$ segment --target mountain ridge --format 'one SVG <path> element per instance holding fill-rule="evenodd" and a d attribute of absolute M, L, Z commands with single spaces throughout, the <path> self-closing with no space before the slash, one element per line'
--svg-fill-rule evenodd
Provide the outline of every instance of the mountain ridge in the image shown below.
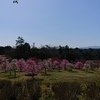
<path fill-rule="evenodd" d="M 81 47 L 81 49 L 100 49 L 100 46 L 88 46 L 86 47 Z"/>

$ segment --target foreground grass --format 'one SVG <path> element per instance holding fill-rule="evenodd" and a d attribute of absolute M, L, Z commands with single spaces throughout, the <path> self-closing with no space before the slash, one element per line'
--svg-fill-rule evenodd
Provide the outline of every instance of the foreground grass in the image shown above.
<path fill-rule="evenodd" d="M 65 71 L 57 72 L 59 71 L 53 72 L 48 72 L 48 76 L 42 76 L 41 74 L 36 77 L 41 78 L 45 79 L 44 80 L 44 82 L 50 82 L 48 83 L 56 82 L 60 82 L 58 81 L 65 82 L 76 82 L 76 81 L 80 83 L 89 82 L 91 82 L 100 81 L 100 71 L 87 71 L 75 70 L 75 69 L 72 71 Z"/>
<path fill-rule="evenodd" d="M 74 69 L 72 70 L 65 70 L 67 71 L 61 70 L 60 72 L 57 70 L 51 71 L 47 71 L 47 75 L 44 74 L 44 71 L 40 73 L 38 73 L 35 77 L 34 75 L 34 79 L 35 81 L 31 80 L 33 81 L 31 81 L 27 79 L 32 79 L 32 77 L 30 76 L 25 76 L 26 73 L 24 72 L 17 72 L 17 76 L 15 77 L 12 75 L 14 74 L 13 72 L 11 77 L 8 72 L 4 73 L 6 72 L 0 72 L 0 81 L 3 80 L 9 80 L 15 84 L 17 82 L 24 85 L 22 86 L 27 88 L 25 88 L 25 93 L 23 91 L 23 95 L 24 93 L 25 95 L 26 92 L 26 96 L 28 92 L 28 95 L 33 98 L 35 91 L 34 93 L 33 92 L 34 90 L 34 86 L 32 86 L 32 83 L 36 81 L 37 83 L 38 82 L 42 83 L 39 88 L 39 85 L 36 90 L 38 89 L 41 89 L 41 91 L 39 90 L 40 95 L 41 93 L 41 96 L 39 100 L 57 100 L 52 97 L 62 97 L 61 93 L 66 94 L 64 91 L 65 91 L 65 89 L 69 88 L 69 90 L 66 90 L 69 91 L 70 90 L 71 93 L 73 93 L 73 91 L 77 90 L 77 85 L 78 85 L 77 83 L 81 84 L 82 89 L 84 90 L 85 87 L 86 92 L 85 90 L 85 96 L 86 94 L 91 96 L 90 91 L 86 90 L 86 84 L 90 83 L 94 83 L 94 81 L 97 85 L 97 82 L 100 86 L 100 70 L 78 70 Z M 85 99 L 84 98 L 84 91 L 83 92 L 81 91 L 83 93 L 78 96 L 79 100 L 87 100 Z M 94 93 L 93 97 L 94 96 L 96 95 L 94 91 L 95 87 L 96 86 L 92 87 L 94 86 L 88 88 L 91 89 L 93 95 L 93 91 Z M 70 100 L 65 98 L 67 97 L 62 98 L 64 99 L 57 99 L 60 100 Z M 20 87 L 21 89 L 20 85 L 17 85 L 15 88 L 15 89 Z M 26 83 L 26 82 L 24 81 L 27 81 L 29 85 L 23 84 Z M 6 95 L 4 95 L 6 91 L 6 88 L 4 94 L 1 94 L 5 96 Z M 38 91 L 36 91 L 36 94 L 37 94 L 38 94 Z M 94 100 L 98 100 L 100 99 L 96 99 Z M 37 84 L 36 82 L 36 87 L 37 85 Z M 72 86 L 74 88 L 71 88 Z M 31 93 L 31 89 L 32 89 L 32 91 Z M 63 83 L 66 82 L 68 83 Z M 70 87 L 65 87 L 68 86 Z M 52 89 L 53 86 L 53 91 Z M 58 92 L 61 91 L 63 92 Z M 72 100 L 74 99 L 69 99 Z M 75 85 L 76 83 L 76 87 Z M 29 86 L 27 87 L 25 86 Z M 33 94 L 30 94 L 32 93 L 33 93 Z M 36 97 L 37 95 L 35 95 Z M 26 100 L 28 100 L 27 98 Z M 36 100 L 38 100 L 37 98 Z M 70 86 L 71 84 L 71 87 Z"/>
<path fill-rule="evenodd" d="M 90 70 L 78 70 L 74 69 L 71 71 L 67 71 L 61 70 L 60 72 L 56 70 L 52 71 L 47 71 L 47 75 L 44 74 L 44 72 L 39 73 L 35 76 L 34 77 L 35 79 L 39 79 L 44 80 L 41 82 L 45 83 L 49 83 L 62 82 L 77 82 L 81 83 L 96 82 L 100 82 L 100 70 L 92 70 L 94 71 Z M 6 72 L 0 72 L 0 80 L 5 79 L 13 81 L 22 81 L 32 78 L 31 76 L 25 76 L 26 73 L 24 72 L 17 72 L 17 76 L 15 79 L 12 74 L 12 76 L 10 76 L 8 72 L 4 73 Z"/>

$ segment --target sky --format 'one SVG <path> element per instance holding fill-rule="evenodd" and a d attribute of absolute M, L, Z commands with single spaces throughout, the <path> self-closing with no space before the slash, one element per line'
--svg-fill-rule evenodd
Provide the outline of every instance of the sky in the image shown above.
<path fill-rule="evenodd" d="M 68 45 L 68 46 L 73 48 L 78 47 L 96 46 L 100 46 L 100 0 L 21 0 L 17 1 L 20 3 L 13 3 L 13 0 L 0 0 L 0 46 L 6 46 L 10 45 L 11 46 L 15 46 L 18 36 L 22 37 L 23 39 L 31 45 L 35 42 L 35 46 L 39 47 L 42 45 L 59 46 L 59 45 L 63 46 Z"/>

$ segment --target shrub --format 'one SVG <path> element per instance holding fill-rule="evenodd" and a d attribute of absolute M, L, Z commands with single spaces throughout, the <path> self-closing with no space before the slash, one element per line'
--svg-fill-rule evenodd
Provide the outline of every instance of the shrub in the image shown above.
<path fill-rule="evenodd" d="M 28 100 L 39 100 L 39 99 L 41 96 L 41 86 L 40 88 L 41 83 L 37 81 L 33 80 L 27 80 L 26 83 L 27 92 L 29 97 Z"/>
<path fill-rule="evenodd" d="M 39 99 L 41 95 L 41 93 L 40 82 L 35 81 L 31 80 L 27 80 L 26 82 L 15 82 L 11 84 L 11 81 L 5 80 L 1 80 L 0 83 L 0 100 L 39 100 Z"/>
<path fill-rule="evenodd" d="M 0 100 L 10 100 L 11 94 L 11 89 L 12 85 L 10 81 L 6 80 L 0 80 Z"/>
<path fill-rule="evenodd" d="M 79 84 L 77 83 L 72 82 L 74 83 L 68 83 L 65 82 L 61 83 L 54 83 L 52 87 L 52 89 L 55 95 L 55 99 L 58 100 L 78 100 L 78 96 L 77 98 L 78 94 L 80 94 L 81 90 L 80 92 L 81 89 Z"/>
<path fill-rule="evenodd" d="M 84 94 L 85 99 L 88 100 L 100 100 L 100 84 L 93 83 L 89 83 L 91 84 L 88 84 Z"/>

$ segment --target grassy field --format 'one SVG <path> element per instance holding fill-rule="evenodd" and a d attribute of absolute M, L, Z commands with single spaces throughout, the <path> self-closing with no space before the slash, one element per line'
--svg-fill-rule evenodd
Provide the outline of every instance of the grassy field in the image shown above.
<path fill-rule="evenodd" d="M 51 86 L 52 87 L 54 83 L 67 82 L 67 86 L 68 84 L 68 82 L 73 83 L 75 85 L 74 83 L 76 82 L 80 84 L 81 84 L 81 85 L 83 89 L 84 91 L 84 89 L 86 85 L 86 84 L 94 82 L 97 83 L 99 83 L 100 86 L 100 70 L 79 70 L 73 69 L 68 71 L 67 69 L 66 71 L 62 70 L 60 72 L 57 70 L 51 71 L 47 71 L 47 75 L 44 74 L 44 71 L 40 73 L 38 73 L 35 77 L 34 75 L 34 80 L 41 81 L 42 83 L 41 88 L 41 92 L 42 94 L 39 100 L 55 100 L 57 99 L 53 99 L 54 95 L 54 91 L 53 93 Z M 24 72 L 17 72 L 17 74 L 15 78 L 13 75 L 14 74 L 13 72 L 11 77 L 8 72 L 4 73 L 6 72 L 0 72 L 0 80 L 10 80 L 12 82 L 20 82 L 22 83 L 28 79 L 32 79 L 32 76 L 25 76 L 26 73 Z M 78 98 L 80 99 L 78 100 L 87 100 L 85 99 L 83 94 L 80 94 Z M 74 87 L 74 88 L 68 87 L 72 93 L 78 88 L 76 87 Z M 64 94 L 65 87 L 64 86 L 65 85 L 61 85 L 64 87 L 62 89 L 63 92 L 60 92 L 59 97 L 63 95 L 60 94 L 63 93 Z M 93 95 L 93 91 L 95 96 L 97 93 L 94 92 L 94 86 L 93 89 L 91 89 Z M 56 91 L 58 94 L 60 90 L 61 91 L 61 90 L 60 86 L 59 89 L 57 86 L 58 91 Z M 63 99 L 58 99 L 61 100 L 70 100 L 65 98 Z M 85 92 L 89 95 L 88 93 L 90 93 L 90 98 L 91 96 L 90 90 L 89 92 Z M 95 100 L 100 100 L 98 99 L 92 99 Z M 52 97 L 52 99 L 49 98 Z M 31 93 L 30 91 L 29 94 Z M 72 100 L 74 99 L 69 99 Z M 73 85 L 71 86 L 73 87 Z M 84 93 L 83 91 L 82 93 Z M 30 88 L 30 85 L 29 86 Z M 5 90 L 6 92 L 6 89 Z"/>
<path fill-rule="evenodd" d="M 47 83 L 62 82 L 77 82 L 81 83 L 94 82 L 100 82 L 100 70 L 78 70 L 74 69 L 71 71 L 67 71 L 61 70 L 60 72 L 56 70 L 52 71 L 47 71 L 47 75 L 44 74 L 44 72 L 39 73 L 35 76 L 34 77 L 35 79 L 39 79 L 42 80 L 43 83 Z M 17 76 L 15 79 L 13 76 L 13 72 L 11 77 L 8 72 L 4 73 L 6 72 L 0 72 L 0 80 L 5 79 L 7 79 L 13 81 L 21 81 L 32 78 L 31 76 L 25 76 L 26 73 L 24 72 L 17 72 Z"/>

